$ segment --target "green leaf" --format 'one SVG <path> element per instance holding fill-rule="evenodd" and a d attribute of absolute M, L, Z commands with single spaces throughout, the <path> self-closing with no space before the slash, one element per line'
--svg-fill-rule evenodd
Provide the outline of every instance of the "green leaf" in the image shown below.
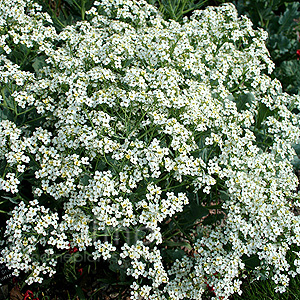
<path fill-rule="evenodd" d="M 260 261 L 257 255 L 253 255 L 249 257 L 250 256 L 244 255 L 243 254 L 242 259 L 246 266 L 246 268 L 251 269 L 251 270 L 256 268 L 256 267 L 260 265 Z"/>
<path fill-rule="evenodd" d="M 78 9 L 79 6 L 80 8 L 80 6 L 77 2 L 76 0 L 65 0 L 66 4 L 67 3 L 72 7 L 76 9 Z"/>
<path fill-rule="evenodd" d="M 187 207 L 187 208 L 185 211 L 184 218 L 185 222 L 180 222 L 181 226 L 186 229 L 194 225 L 195 221 L 201 219 L 209 214 L 209 210 L 205 207 L 200 204 L 199 206 L 196 202 L 191 202 Z"/>
<path fill-rule="evenodd" d="M 240 112 L 247 109 L 247 104 L 251 105 L 254 100 L 255 99 L 253 94 L 251 93 L 242 93 L 244 94 L 240 94 L 238 98 L 234 100 L 236 103 L 237 108 L 238 112 Z"/>
<path fill-rule="evenodd" d="M 14 197 L 4 196 L 0 197 L 7 200 L 8 200 L 12 203 L 15 204 L 19 204 L 20 201 L 17 200 L 21 200 L 21 199 L 18 195 Z"/>
<path fill-rule="evenodd" d="M 227 96 L 227 99 L 231 101 L 234 101 L 235 99 L 233 95 L 231 94 Z"/>
<path fill-rule="evenodd" d="M 279 67 L 275 69 L 275 74 L 278 79 L 282 82 L 284 88 L 288 93 L 292 93 L 297 94 L 300 90 L 300 61 L 296 60 L 283 61 Z"/>
<path fill-rule="evenodd" d="M 227 192 L 223 191 L 219 191 L 219 196 L 221 200 L 226 201 L 230 199 L 230 196 Z"/>
<path fill-rule="evenodd" d="M 41 69 L 47 65 L 46 61 L 45 61 L 47 58 L 47 56 L 40 56 L 35 58 L 33 63 L 32 65 L 34 69 L 34 71 L 38 74 L 40 70 Z"/>
<path fill-rule="evenodd" d="M 296 170 L 300 170 L 300 159 L 298 157 L 294 157 L 294 158 L 291 163 L 292 163 L 292 164 Z"/>
<path fill-rule="evenodd" d="M 207 162 L 208 158 L 208 150 L 209 149 L 205 148 L 199 153 L 199 157 L 205 162 Z"/>
<path fill-rule="evenodd" d="M 106 169 L 107 167 L 107 165 L 105 161 L 103 160 L 101 160 L 99 159 L 96 164 L 95 170 L 102 171 Z"/>
<path fill-rule="evenodd" d="M 86 175 L 83 175 L 80 179 L 80 184 L 84 186 L 87 186 L 89 184 L 89 180 L 92 178 L 90 176 L 85 174 Z"/>
<path fill-rule="evenodd" d="M 11 93 L 7 87 L 5 87 L 1 89 L 1 93 L 4 99 L 5 98 L 7 101 L 10 97 Z"/>
<path fill-rule="evenodd" d="M 212 214 L 210 215 L 203 220 L 202 224 L 205 225 L 213 225 L 219 222 L 223 219 L 224 219 L 224 214 Z"/>
<path fill-rule="evenodd" d="M 166 20 L 167 19 L 171 18 L 177 21 L 181 20 L 184 15 L 188 14 L 197 9 L 200 9 L 208 0 L 199 1 L 189 0 L 191 1 L 181 0 L 177 0 L 173 1 L 167 0 L 163 0 L 159 1 L 160 10 L 163 14 Z M 149 1 L 152 2 L 156 2 L 154 1 Z"/>
<path fill-rule="evenodd" d="M 65 263 L 63 268 L 63 272 L 65 277 L 67 281 L 68 282 L 72 283 L 76 281 L 77 278 L 75 268 L 75 264 L 73 263 Z"/>
<path fill-rule="evenodd" d="M 7 109 L 9 108 L 3 107 L 5 108 L 0 108 L 0 121 L 4 120 L 8 120 L 13 121 L 14 119 L 14 115 L 11 110 Z"/>
<path fill-rule="evenodd" d="M 269 38 L 268 43 L 270 43 L 270 40 L 275 33 L 276 35 L 280 26 L 278 22 L 279 18 L 279 16 L 275 15 L 269 22 L 268 28 L 266 28 L 269 34 Z"/>
<path fill-rule="evenodd" d="M 194 202 L 193 201 L 190 205 L 190 209 L 189 213 L 190 217 L 191 217 L 195 220 L 200 219 L 209 214 L 209 210 L 203 206 L 198 204 Z"/>
<path fill-rule="evenodd" d="M 298 11 L 298 9 L 300 5 L 298 2 L 293 2 L 287 5 L 286 10 L 282 16 L 280 16 L 279 21 L 278 21 L 280 25 L 279 32 L 283 32 L 288 31 L 294 27 L 295 25 L 295 21 L 293 20 L 299 18 L 300 14 Z"/>
<path fill-rule="evenodd" d="M 206 208 L 210 210 L 213 209 L 221 209 L 222 208 L 222 204 L 218 204 L 216 205 L 211 205 L 205 206 Z M 228 198 L 229 200 L 229 197 Z"/>
<path fill-rule="evenodd" d="M 134 60 L 134 58 L 131 58 L 127 60 L 123 63 L 124 67 L 125 68 L 131 65 L 131 64 Z"/>
<path fill-rule="evenodd" d="M 284 76 L 290 77 L 295 75 L 295 73 L 299 67 L 299 65 L 298 61 L 292 60 L 288 61 L 286 61 L 281 64 L 281 71 L 283 72 Z"/>
<path fill-rule="evenodd" d="M 186 254 L 184 250 L 176 248 L 174 249 L 162 249 L 162 255 L 167 257 L 167 261 L 168 260 L 172 262 L 173 262 L 178 259 L 179 260 L 183 258 Z"/>
<path fill-rule="evenodd" d="M 279 55 L 282 55 L 288 52 L 291 48 L 292 44 L 290 39 L 284 35 L 282 34 L 275 34 L 271 35 L 268 42 L 268 46 L 272 49 L 279 49 Z"/>
<path fill-rule="evenodd" d="M 0 175 L 3 176 L 7 163 L 6 160 L 2 159 L 4 160 L 0 160 Z"/>
<path fill-rule="evenodd" d="M 300 142 L 299 144 L 293 145 L 293 147 L 295 151 L 297 154 L 298 155 L 300 155 Z"/>
<path fill-rule="evenodd" d="M 164 244 L 169 247 L 175 247 L 173 248 L 184 247 L 188 249 L 188 250 L 192 250 L 192 249 L 191 245 L 187 242 L 179 242 L 169 241 L 165 241 L 165 243 Z"/>
<path fill-rule="evenodd" d="M 112 277 L 114 279 L 107 283 L 113 284 L 124 285 L 130 284 L 130 282 L 128 282 L 128 279 L 126 271 L 128 267 L 129 266 L 125 263 L 119 265 L 118 260 L 119 262 L 119 258 L 118 255 L 116 255 L 112 254 L 112 256 L 109 260 L 109 269 L 113 272 L 119 274 L 119 278 L 118 279 L 115 277 L 115 273 Z"/>
<path fill-rule="evenodd" d="M 256 120 L 256 127 L 259 128 L 260 128 L 263 121 L 269 116 L 275 113 L 275 112 L 270 110 L 264 103 L 260 103 L 259 106 L 258 112 Z"/>
<path fill-rule="evenodd" d="M 260 8 L 257 9 L 260 11 L 260 16 L 261 14 L 262 19 L 267 20 L 271 20 L 273 18 L 274 14 L 273 10 L 272 12 L 272 7 L 268 7 L 264 9 Z M 264 26 L 263 22 L 261 25 Z"/>
<path fill-rule="evenodd" d="M 286 54 L 284 53 L 288 52 L 291 47 L 290 43 L 290 39 L 283 35 L 279 35 L 278 43 L 278 47 L 280 51 L 280 54 Z"/>

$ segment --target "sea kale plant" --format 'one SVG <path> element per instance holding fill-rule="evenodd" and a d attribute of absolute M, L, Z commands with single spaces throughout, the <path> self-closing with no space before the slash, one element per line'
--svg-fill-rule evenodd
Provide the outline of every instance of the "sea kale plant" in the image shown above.
<path fill-rule="evenodd" d="M 4 229 L 0 261 L 12 269 L 15 276 L 27 274 L 26 283 L 31 284 L 55 275 L 59 257 L 75 247 L 95 260 L 106 260 L 130 281 L 131 299 L 199 299 L 210 290 L 214 299 L 228 299 L 233 293 L 241 293 L 242 278 L 251 272 L 258 278 L 271 278 L 277 285 L 277 292 L 285 292 L 291 277 L 300 273 L 300 259 L 297 250 L 300 245 L 300 217 L 293 212 L 299 205 L 297 190 L 298 182 L 293 170 L 294 146 L 300 139 L 299 123 L 300 97 L 283 93 L 280 82 L 269 77 L 274 67 L 265 44 L 268 35 L 262 29 L 254 30 L 248 17 L 239 17 L 232 3 L 197 11 L 181 23 L 164 20 L 156 9 L 144 1 L 116 0 L 95 1 L 93 7 L 85 13 L 85 19 L 56 32 L 49 15 L 31 0 L 0 0 L 1 60 L 0 72 L 1 90 L 0 154 L 1 164 L 0 187 L 3 199 L 9 199 L 15 203 Z M 292 250 L 297 255 L 293 262 L 286 260 Z"/>

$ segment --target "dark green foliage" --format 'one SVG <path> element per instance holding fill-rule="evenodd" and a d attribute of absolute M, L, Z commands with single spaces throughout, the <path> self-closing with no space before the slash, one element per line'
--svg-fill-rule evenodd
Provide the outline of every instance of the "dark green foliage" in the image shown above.
<path fill-rule="evenodd" d="M 37 0 L 43 7 L 45 11 L 47 11 L 51 15 L 54 25 L 57 29 L 59 31 L 68 25 L 73 24 L 81 20 L 85 20 L 85 12 L 90 9 L 94 1 L 95 0 Z"/>
<path fill-rule="evenodd" d="M 41 55 L 41 56 L 36 57 L 33 61 L 32 66 L 36 74 L 38 74 L 41 69 L 47 65 L 46 61 L 45 63 L 46 56 Z"/>
<path fill-rule="evenodd" d="M 285 88 L 285 91 L 292 94 L 299 94 L 300 90 L 300 61 L 295 59 L 284 61 L 283 61 L 278 68 L 275 69 L 275 76 L 280 79 L 281 82 Z"/>
<path fill-rule="evenodd" d="M 182 20 L 183 16 L 190 14 L 190 13 L 196 9 L 200 9 L 210 1 L 208 0 L 197 1 L 193 0 L 194 1 L 186 0 L 172 0 L 174 1 L 166 0 L 149 0 L 148 2 L 153 5 L 157 6 L 162 13 L 166 19 L 175 19 L 173 20 L 178 21 Z"/>
<path fill-rule="evenodd" d="M 254 95 L 251 93 L 242 93 L 244 94 L 240 94 L 238 98 L 234 101 L 236 101 L 237 109 L 239 112 L 247 109 L 247 104 L 251 104 L 252 103 L 254 99 Z"/>
<path fill-rule="evenodd" d="M 300 16 L 300 4 L 296 1 L 268 0 L 239 0 L 235 2 L 239 12 L 239 14 L 248 16 L 252 21 L 255 27 L 260 27 L 266 30 L 269 36 L 267 44 L 271 57 L 275 64 L 276 68 L 273 75 L 282 82 L 284 90 L 291 94 L 298 94 L 300 91 L 300 63 L 298 62 L 296 53 L 298 48 L 300 48 L 300 44 L 297 38 L 297 29 Z"/>
<path fill-rule="evenodd" d="M 243 294 L 240 296 L 235 294 L 232 298 L 232 300 L 293 300 L 299 300 L 300 298 L 299 286 L 300 282 L 300 277 L 298 276 L 290 278 L 290 284 L 285 293 L 277 293 L 275 290 L 275 283 L 267 279 L 261 274 L 260 280 L 256 280 L 251 274 L 248 274 L 247 279 L 244 280 L 242 286 Z M 255 257 L 251 257 L 246 263 L 246 267 L 254 267 L 257 263 Z M 294 259 L 296 254 L 292 251 L 297 251 L 297 249 L 292 249 L 290 252 L 289 259 Z"/>

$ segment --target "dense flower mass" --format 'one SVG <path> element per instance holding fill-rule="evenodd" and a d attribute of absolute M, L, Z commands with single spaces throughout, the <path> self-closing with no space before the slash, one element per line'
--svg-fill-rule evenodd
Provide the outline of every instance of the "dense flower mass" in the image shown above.
<path fill-rule="evenodd" d="M 87 20 L 66 27 L 60 32 L 56 31 L 49 16 L 30 0 L 0 0 L 0 76 L 1 86 L 0 159 L 2 163 L 0 189 L 8 195 L 20 195 L 6 227 L 0 259 L 18 276 L 22 271 L 28 273 L 27 283 L 42 282 L 45 276 L 55 274 L 58 256 L 74 247 L 80 251 L 89 250 L 94 259 L 116 260 L 134 280 L 130 299 L 200 299 L 207 289 L 213 290 L 215 298 L 226 299 L 235 292 L 240 293 L 241 279 L 247 268 L 247 259 L 255 258 L 258 262 L 254 268 L 257 276 L 272 277 L 279 292 L 285 291 L 290 277 L 300 273 L 300 260 L 296 259 L 292 265 L 286 259 L 292 245 L 300 246 L 300 219 L 292 211 L 298 204 L 296 190 L 298 183 L 293 171 L 294 147 L 300 138 L 299 117 L 295 112 L 300 109 L 300 97 L 282 93 L 280 81 L 269 78 L 274 67 L 265 45 L 266 33 L 262 30 L 254 30 L 249 19 L 238 16 L 234 5 L 228 4 L 195 12 L 181 24 L 174 21 L 165 21 L 155 8 L 143 1 L 119 0 L 97 0 L 87 14 Z M 182 232 L 173 242 L 172 251 L 180 249 L 181 257 L 165 260 L 167 231 L 173 230 L 172 226 Z M 183 230 L 181 220 L 192 211 L 199 212 L 188 231 Z M 136 232 L 134 242 L 121 238 L 117 245 L 113 236 L 130 232 Z M 33 61 L 32 68 L 16 57 L 15 53 L 22 53 Z M 32 200 L 24 197 L 24 181 L 32 190 Z M 220 221 L 209 221 L 213 216 Z"/>

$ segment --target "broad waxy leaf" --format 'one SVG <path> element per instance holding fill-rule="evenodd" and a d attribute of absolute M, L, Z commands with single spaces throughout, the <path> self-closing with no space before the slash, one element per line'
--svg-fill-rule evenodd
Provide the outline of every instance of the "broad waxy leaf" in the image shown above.
<path fill-rule="evenodd" d="M 247 104 L 250 105 L 251 105 L 254 100 L 254 95 L 251 93 L 246 93 L 239 95 L 238 99 L 235 99 L 236 105 L 237 105 L 237 109 L 240 113 L 243 110 L 247 109 Z"/>
<path fill-rule="evenodd" d="M 297 157 L 295 157 L 292 162 L 293 165 L 296 170 L 299 170 L 300 168 L 300 159 Z"/>
<path fill-rule="evenodd" d="M 295 149 L 295 150 L 298 156 L 299 154 L 300 156 L 300 144 L 297 144 L 292 147 Z"/>
<path fill-rule="evenodd" d="M 290 30 L 294 25 L 295 23 L 295 19 L 299 18 L 300 14 L 298 11 L 299 6 L 300 8 L 300 3 L 294 2 L 287 5 L 286 10 L 282 16 L 280 16 L 279 21 L 278 21 L 281 26 L 280 27 L 279 32 L 282 32 Z"/>
<path fill-rule="evenodd" d="M 38 74 L 40 69 L 41 69 L 45 66 L 47 65 L 46 61 L 45 61 L 47 57 L 45 56 L 40 56 L 36 58 L 35 59 L 32 65 L 36 73 L 37 74 Z"/>

